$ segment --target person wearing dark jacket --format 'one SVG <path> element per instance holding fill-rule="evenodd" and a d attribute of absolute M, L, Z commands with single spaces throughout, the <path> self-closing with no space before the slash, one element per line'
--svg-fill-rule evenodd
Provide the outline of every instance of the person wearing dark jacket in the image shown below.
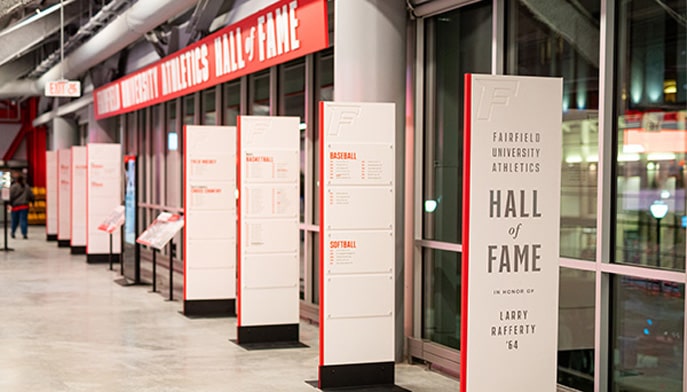
<path fill-rule="evenodd" d="M 17 226 L 19 225 L 24 239 L 28 239 L 28 217 L 29 203 L 33 202 L 34 196 L 30 186 L 25 183 L 23 176 L 18 176 L 10 188 L 10 195 L 11 215 L 12 219 L 11 226 L 11 235 L 14 239 Z"/>

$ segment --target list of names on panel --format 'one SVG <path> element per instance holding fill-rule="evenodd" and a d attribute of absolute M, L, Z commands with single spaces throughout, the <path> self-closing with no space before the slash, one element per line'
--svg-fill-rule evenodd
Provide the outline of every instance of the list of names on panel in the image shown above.
<path fill-rule="evenodd" d="M 321 111 L 324 115 L 321 132 L 322 138 L 322 213 L 320 229 L 322 245 L 322 277 L 324 318 L 320 320 L 324 337 L 322 365 L 345 364 L 393 360 L 394 279 L 395 159 L 394 105 L 374 103 L 341 103 L 323 102 Z"/>
<path fill-rule="evenodd" d="M 299 119 L 294 117 L 275 117 L 241 116 L 239 120 L 241 132 L 241 189 L 241 326 L 298 323 L 298 296 L 299 208 L 300 204 L 299 195 L 300 158 L 299 145 Z"/>
<path fill-rule="evenodd" d="M 393 245 L 394 193 L 393 185 L 394 161 L 394 149 L 391 143 L 369 144 L 345 142 L 337 143 L 336 138 L 329 135 L 326 150 L 325 190 L 326 220 L 329 230 L 327 236 L 329 252 L 326 256 L 329 267 L 328 272 L 333 274 L 363 272 L 391 272 L 384 260 L 383 251 L 387 247 L 378 245 Z"/>
<path fill-rule="evenodd" d="M 187 125 L 185 139 L 185 217 L 186 225 L 184 237 L 186 262 L 185 267 L 186 281 L 185 300 L 222 299 L 234 299 L 236 290 L 235 280 L 230 278 L 236 274 L 236 195 L 236 128 L 227 126 L 207 126 Z"/>
<path fill-rule="evenodd" d="M 243 165 L 245 165 L 244 176 L 242 180 L 245 194 L 244 214 L 245 220 L 244 224 L 246 240 L 244 242 L 246 253 L 284 252 L 291 253 L 298 251 L 288 238 L 279 234 L 297 222 L 299 209 L 298 190 L 298 151 L 252 150 L 248 150 L 251 146 L 246 146 Z M 265 238 L 271 239 L 266 242 Z M 279 239 L 284 237 L 285 241 Z"/>

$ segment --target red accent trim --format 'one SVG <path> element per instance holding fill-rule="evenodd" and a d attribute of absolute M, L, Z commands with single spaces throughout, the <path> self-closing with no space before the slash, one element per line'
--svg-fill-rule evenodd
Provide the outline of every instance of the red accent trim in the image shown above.
<path fill-rule="evenodd" d="M 56 174 L 57 178 L 56 201 L 56 208 L 57 228 L 57 236 L 59 241 L 60 225 L 60 155 L 59 150 L 56 150 L 56 160 L 57 172 Z"/>
<path fill-rule="evenodd" d="M 239 196 L 237 202 L 237 255 L 236 259 L 237 275 L 236 305 L 237 317 L 237 325 L 238 327 L 242 326 L 242 319 L 241 315 L 242 303 L 241 275 L 242 247 L 242 241 L 241 234 L 242 230 L 241 207 L 243 196 L 243 190 L 241 186 L 242 160 L 241 139 L 242 134 L 241 131 L 242 116 L 237 116 L 236 139 L 236 187 L 239 191 Z"/>
<path fill-rule="evenodd" d="M 258 26 L 258 18 L 263 17 L 269 13 L 276 14 L 276 10 L 285 7 L 290 11 L 291 0 L 280 0 L 243 19 L 212 34 L 144 68 L 97 89 L 93 92 L 95 119 L 99 120 L 147 107 L 214 86 L 280 64 L 329 47 L 328 28 L 322 29 L 327 24 L 327 18 L 321 19 L 321 15 L 327 15 L 327 0 L 299 0 L 295 15 L 299 22 L 296 31 L 300 46 L 272 57 L 260 59 L 258 48 L 259 40 L 254 38 L 252 47 L 245 47 L 246 39 L 250 37 L 251 31 Z M 170 81 L 177 76 L 176 72 L 169 70 L 169 66 L 180 61 L 189 53 L 194 54 L 193 58 L 201 57 L 201 63 L 206 62 L 203 71 L 207 70 L 207 80 L 191 84 L 184 89 Z M 241 32 L 237 40 L 243 49 L 240 59 L 241 67 L 229 72 L 217 72 L 225 69 L 217 70 L 217 60 L 223 60 L 223 51 L 216 52 L 215 40 L 220 39 L 220 48 L 228 37 L 234 37 L 240 27 Z M 143 94 L 140 102 L 124 102 L 124 91 L 135 88 L 129 84 L 134 77 L 155 78 L 158 83 L 149 83 L 149 94 Z M 252 50 L 252 58 L 245 54 L 247 50 Z M 327 34 L 321 35 L 322 30 Z"/>
<path fill-rule="evenodd" d="M 74 235 L 73 231 L 74 227 L 73 223 L 74 219 L 74 170 L 75 172 L 74 146 L 70 147 L 71 152 L 70 183 L 70 220 L 72 223 L 70 227 L 70 243 L 74 239 Z"/>
<path fill-rule="evenodd" d="M 29 208 L 28 204 L 23 204 L 25 205 L 21 205 L 13 206 L 11 209 L 12 212 L 24 210 L 28 210 Z"/>
<path fill-rule="evenodd" d="M 320 190 L 319 188 L 320 203 L 319 208 L 320 212 L 319 221 L 320 219 L 319 228 L 319 279 L 320 283 L 319 288 L 319 362 L 320 366 L 324 366 L 324 328 L 325 316 L 324 285 L 325 280 L 324 277 L 324 258 L 325 252 L 324 248 L 325 228 L 324 222 L 325 204 L 324 188 L 325 184 L 324 180 L 326 167 L 324 159 L 325 155 L 324 150 L 325 145 L 324 141 L 325 135 L 324 124 L 325 110 L 324 112 L 325 103 L 320 100 L 319 107 L 319 156 L 320 171 L 319 174 L 319 180 Z M 320 382 L 321 378 L 318 376 L 318 387 Z"/>
<path fill-rule="evenodd" d="M 182 168 L 183 172 L 182 176 L 183 180 L 184 204 L 183 209 L 184 218 L 183 241 L 184 246 L 183 253 L 183 298 L 185 302 L 187 299 L 187 255 L 188 241 L 187 237 L 188 227 L 188 218 L 187 209 L 189 193 L 187 186 L 187 175 L 188 171 L 187 152 L 187 135 L 188 137 L 187 125 L 184 125 L 183 130 L 183 163 Z M 129 161 L 129 156 L 125 156 L 125 163 Z"/>
<path fill-rule="evenodd" d="M 463 195 L 462 212 L 463 216 L 462 229 L 462 248 L 461 295 L 461 330 L 460 353 L 461 357 L 460 364 L 460 392 L 467 392 L 466 378 L 467 380 L 467 358 L 468 314 L 469 252 L 470 206 L 471 140 L 472 78 L 472 74 L 465 74 L 464 105 L 464 146 L 463 169 Z"/>
<path fill-rule="evenodd" d="M 90 149 L 88 145 L 86 147 L 86 197 L 86 254 L 90 254 L 89 250 L 90 226 L 89 204 L 90 205 L 89 193 L 90 185 L 89 177 L 90 169 L 90 156 L 89 151 Z M 120 253 L 121 255 L 121 248 Z"/>
<path fill-rule="evenodd" d="M 49 211 L 48 205 L 49 207 L 48 198 L 47 180 L 46 178 L 45 195 L 45 227 L 46 239 L 48 234 L 49 218 Z M 48 165 L 48 160 L 47 158 L 48 152 L 46 149 L 45 153 L 44 158 L 45 173 L 47 174 L 48 172 L 47 163 Z"/>
<path fill-rule="evenodd" d="M 21 121 L 21 109 L 19 105 L 15 103 L 8 99 L 0 100 L 0 123 L 17 123 Z"/>
<path fill-rule="evenodd" d="M 323 35 L 325 42 L 325 49 L 330 46 L 329 43 L 329 27 L 328 23 L 329 19 L 329 14 L 328 10 L 329 6 L 327 1 L 322 9 L 323 13 L 323 24 L 324 30 Z M 334 6 L 333 4 L 332 2 L 332 6 Z"/>

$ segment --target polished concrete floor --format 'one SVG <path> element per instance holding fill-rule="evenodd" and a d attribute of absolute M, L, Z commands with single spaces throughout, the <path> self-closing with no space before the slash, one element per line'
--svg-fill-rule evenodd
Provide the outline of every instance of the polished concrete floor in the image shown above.
<path fill-rule="evenodd" d="M 123 287 L 113 282 L 119 275 L 108 270 L 106 265 L 87 265 L 84 256 L 71 256 L 67 248 L 57 248 L 56 243 L 46 243 L 43 227 L 32 227 L 28 239 L 9 240 L 15 251 L 8 253 L 0 252 L 0 391 L 89 391 L 243 391 L 247 392 L 284 391 L 317 391 L 304 381 L 317 379 L 318 351 L 318 326 L 301 323 L 301 340 L 308 348 L 275 350 L 247 351 L 229 341 L 236 336 L 235 318 L 189 319 L 180 314 L 180 302 L 166 302 L 159 294 L 149 293 L 150 287 Z M 412 391 L 458 391 L 458 382 L 418 365 L 398 364 L 396 368 L 396 384 Z"/>

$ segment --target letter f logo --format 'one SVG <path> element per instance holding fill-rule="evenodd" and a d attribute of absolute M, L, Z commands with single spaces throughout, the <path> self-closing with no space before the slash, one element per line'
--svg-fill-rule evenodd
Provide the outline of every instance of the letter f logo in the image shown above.
<path fill-rule="evenodd" d="M 477 114 L 477 120 L 490 120 L 494 106 L 499 105 L 508 106 L 511 97 L 516 97 L 518 93 L 519 82 L 512 80 L 480 80 L 481 88 L 479 99 L 479 104 Z"/>
<path fill-rule="evenodd" d="M 329 114 L 330 118 L 329 125 L 328 134 L 334 136 L 339 136 L 344 128 L 353 124 L 360 114 L 360 106 L 345 105 L 329 107 Z"/>

